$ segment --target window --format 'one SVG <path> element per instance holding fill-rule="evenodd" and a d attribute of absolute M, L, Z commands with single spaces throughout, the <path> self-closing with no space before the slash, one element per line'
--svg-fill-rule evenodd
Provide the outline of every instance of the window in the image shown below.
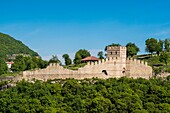
<path fill-rule="evenodd" d="M 102 74 L 103 72 L 105 75 L 109 75 L 108 74 L 106 70 L 102 70 Z"/>

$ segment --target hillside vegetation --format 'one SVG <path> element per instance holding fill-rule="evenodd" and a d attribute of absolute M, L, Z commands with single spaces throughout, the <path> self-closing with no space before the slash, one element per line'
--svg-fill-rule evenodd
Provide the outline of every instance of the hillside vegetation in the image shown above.
<path fill-rule="evenodd" d="M 48 82 L 35 81 L 35 83 L 31 83 L 24 81 L 19 82 L 16 87 L 13 87 L 6 90 L 0 92 L 0 112 L 6 113 L 36 113 L 34 112 L 43 113 L 169 113 L 170 111 L 170 77 L 165 78 L 157 79 L 153 78 L 149 80 L 138 78 L 140 79 L 122 78 L 118 79 L 112 78 L 106 80 L 100 79 L 91 79 L 77 80 L 73 79 L 48 81 Z"/>
<path fill-rule="evenodd" d="M 10 36 L 6 34 L 0 33 L 0 57 L 5 59 L 6 57 L 6 55 L 11 54 L 9 55 L 14 54 L 28 54 L 32 56 L 38 56 L 38 53 L 35 52 L 25 45 L 20 41 L 17 40 Z"/>

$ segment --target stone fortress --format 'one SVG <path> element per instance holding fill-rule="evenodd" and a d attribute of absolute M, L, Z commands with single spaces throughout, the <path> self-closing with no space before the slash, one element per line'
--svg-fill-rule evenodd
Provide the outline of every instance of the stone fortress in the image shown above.
<path fill-rule="evenodd" d="M 152 68 L 146 64 L 148 63 L 139 60 L 128 58 L 126 58 L 126 47 L 120 46 L 110 46 L 112 47 L 107 47 L 107 57 L 108 58 L 93 62 L 88 62 L 87 65 L 77 70 L 71 70 L 64 68 L 58 64 L 50 64 L 47 68 L 43 69 L 39 69 L 32 71 L 24 71 L 20 79 L 31 80 L 34 78 L 36 79 L 45 81 L 49 79 L 64 79 L 69 78 L 80 79 L 91 78 L 95 77 L 104 79 L 111 78 L 118 78 L 126 76 L 126 77 L 139 78 L 139 77 L 143 78 L 148 79 L 151 77 L 152 77 Z"/>

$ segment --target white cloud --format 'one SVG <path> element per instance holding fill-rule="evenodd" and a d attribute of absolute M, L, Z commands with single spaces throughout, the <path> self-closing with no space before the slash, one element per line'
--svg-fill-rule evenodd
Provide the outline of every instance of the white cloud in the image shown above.
<path fill-rule="evenodd" d="M 170 35 L 170 28 L 163 30 L 152 34 L 155 36 L 165 36 Z"/>

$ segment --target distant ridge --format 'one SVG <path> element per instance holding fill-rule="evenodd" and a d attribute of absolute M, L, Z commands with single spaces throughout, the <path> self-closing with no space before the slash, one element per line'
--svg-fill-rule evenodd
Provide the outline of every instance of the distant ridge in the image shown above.
<path fill-rule="evenodd" d="M 1 58 L 5 59 L 6 57 L 6 55 L 19 54 L 29 54 L 31 56 L 39 56 L 37 52 L 35 52 L 28 47 L 29 46 L 24 45 L 21 41 L 17 40 L 10 36 L 6 34 L 0 32 L 0 58 Z"/>

